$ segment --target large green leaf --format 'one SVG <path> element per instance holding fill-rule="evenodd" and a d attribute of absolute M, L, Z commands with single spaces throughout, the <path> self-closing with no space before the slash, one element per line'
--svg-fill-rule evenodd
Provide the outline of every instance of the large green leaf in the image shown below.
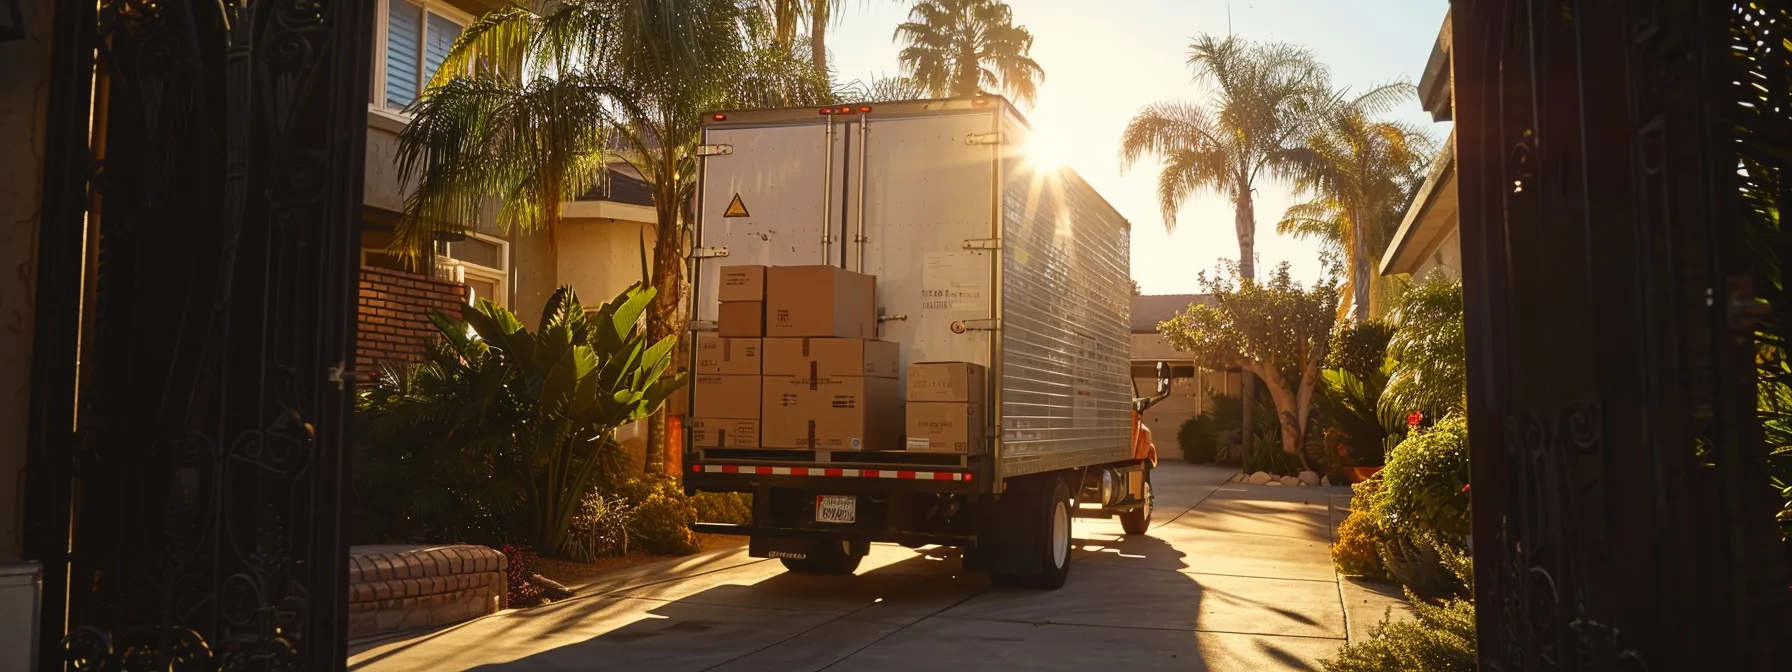
<path fill-rule="evenodd" d="M 528 362 L 533 358 L 535 341 L 512 312 L 486 299 L 482 299 L 462 307 L 463 318 L 485 342 L 504 352 L 508 357 L 520 362 Z"/>
<path fill-rule="evenodd" d="M 588 348 L 583 346 L 571 346 L 564 349 L 561 359 L 551 367 L 544 379 L 541 391 L 541 409 L 543 414 L 566 415 L 573 402 L 574 393 L 582 380 L 588 377 L 597 365 L 596 355 Z"/>
<path fill-rule="evenodd" d="M 605 305 L 601 313 L 609 319 L 611 332 L 619 341 L 625 339 L 634 329 L 641 316 L 651 303 L 656 293 L 655 288 L 642 286 L 638 283 L 626 290 L 614 301 Z"/>

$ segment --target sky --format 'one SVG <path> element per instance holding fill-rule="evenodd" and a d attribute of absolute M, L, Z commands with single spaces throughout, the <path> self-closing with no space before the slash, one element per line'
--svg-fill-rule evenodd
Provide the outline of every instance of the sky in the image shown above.
<path fill-rule="evenodd" d="M 1176 232 L 1168 233 L 1155 195 L 1156 163 L 1146 159 L 1122 173 L 1117 146 L 1124 127 L 1143 105 L 1159 100 L 1206 100 L 1206 86 L 1193 81 L 1193 72 L 1186 64 L 1189 43 L 1201 33 L 1232 34 L 1255 41 L 1283 41 L 1306 47 L 1331 68 L 1334 84 L 1357 90 L 1401 79 L 1417 83 L 1449 6 L 1445 0 L 1010 0 L 1016 24 L 1027 28 L 1035 37 L 1031 55 L 1046 72 L 1036 105 L 1026 112 L 1036 137 L 1052 144 L 1055 154 L 1093 186 L 1132 223 L 1132 273 L 1146 294 L 1199 293 L 1196 272 L 1239 256 L 1230 201 L 1208 193 L 1190 200 L 1178 214 Z M 893 0 L 847 1 L 846 14 L 829 38 L 832 63 L 839 81 L 901 75 L 893 34 L 912 2 Z M 1298 201 L 1284 184 L 1260 181 L 1256 204 L 1259 269 L 1287 261 L 1295 278 L 1310 283 L 1322 274 L 1318 243 L 1275 234 L 1274 225 L 1289 204 Z M 1428 130 L 1436 141 L 1447 137 L 1449 124 L 1433 124 L 1416 100 L 1394 115 Z"/>

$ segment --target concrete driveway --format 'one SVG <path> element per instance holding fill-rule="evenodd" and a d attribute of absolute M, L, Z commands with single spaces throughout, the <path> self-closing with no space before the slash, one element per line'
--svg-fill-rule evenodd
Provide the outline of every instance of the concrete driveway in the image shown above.
<path fill-rule="evenodd" d="M 535 609 L 507 612 L 425 635 L 358 647 L 351 653 L 350 670 L 487 670 L 504 672 L 617 669 L 690 670 L 843 670 L 992 669 L 1089 670 L 1092 665 L 1110 669 L 1245 670 L 1313 669 L 1351 636 L 1359 637 L 1395 599 L 1338 579 L 1330 565 L 1328 543 L 1349 492 L 1343 488 L 1285 488 L 1229 484 L 1230 470 L 1166 463 L 1153 475 L 1160 501 L 1149 536 L 1127 537 L 1115 521 L 1076 521 L 1077 555 L 1067 586 L 1057 592 L 993 589 L 981 574 L 967 573 L 953 551 L 876 546 L 855 577 L 786 574 L 779 562 L 746 558 L 744 547 L 658 563 L 581 586 L 581 597 Z"/>

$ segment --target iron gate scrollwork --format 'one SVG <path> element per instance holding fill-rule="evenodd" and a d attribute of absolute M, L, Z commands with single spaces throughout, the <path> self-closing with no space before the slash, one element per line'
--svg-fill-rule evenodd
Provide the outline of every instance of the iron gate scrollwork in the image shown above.
<path fill-rule="evenodd" d="M 1761 45 L 1736 37 L 1735 26 L 1787 10 L 1785 0 L 1456 0 L 1452 44 L 1462 250 L 1470 379 L 1469 403 L 1478 650 L 1486 670 L 1595 670 L 1774 669 L 1783 664 L 1788 612 L 1785 551 L 1777 539 L 1756 410 L 1753 326 L 1762 316 L 1748 288 L 1763 271 L 1750 257 L 1737 203 L 1739 151 L 1792 158 L 1785 122 L 1740 144 L 1744 105 L 1758 86 L 1784 92 L 1792 82 L 1792 65 L 1781 62 L 1760 73 L 1740 54 Z"/>
<path fill-rule="evenodd" d="M 39 658 L 44 670 L 334 670 L 344 661 L 346 547 L 340 529 L 344 471 L 343 436 L 351 391 L 330 373 L 353 355 L 352 315 L 373 12 L 368 0 L 103 0 L 57 3 L 50 142 L 47 153 L 37 343 L 46 344 L 34 365 L 28 552 L 47 566 Z"/>

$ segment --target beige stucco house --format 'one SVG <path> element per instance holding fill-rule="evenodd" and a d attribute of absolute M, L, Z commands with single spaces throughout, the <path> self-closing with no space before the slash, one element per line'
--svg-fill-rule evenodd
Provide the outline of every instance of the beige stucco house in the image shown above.
<path fill-rule="evenodd" d="M 1380 262 L 1381 275 L 1406 275 L 1417 281 L 1437 274 L 1458 280 L 1461 275 L 1461 253 L 1458 229 L 1457 180 L 1454 145 L 1455 135 L 1452 131 Z M 1453 122 L 1452 96 L 1450 19 L 1447 15 L 1419 85 L 1420 102 L 1436 122 Z"/>
<path fill-rule="evenodd" d="M 1169 363 L 1172 375 L 1170 395 L 1147 411 L 1144 419 L 1159 450 L 1161 459 L 1180 459 L 1177 438 L 1178 430 L 1186 420 L 1211 408 L 1210 392 L 1221 392 L 1238 395 L 1240 387 L 1240 373 L 1236 371 L 1211 371 L 1197 367 L 1189 355 L 1172 348 L 1157 330 L 1156 326 L 1192 304 L 1208 301 L 1207 295 L 1182 294 L 1133 296 L 1131 310 L 1131 362 L 1136 391 L 1142 397 L 1155 391 L 1157 362 Z"/>

